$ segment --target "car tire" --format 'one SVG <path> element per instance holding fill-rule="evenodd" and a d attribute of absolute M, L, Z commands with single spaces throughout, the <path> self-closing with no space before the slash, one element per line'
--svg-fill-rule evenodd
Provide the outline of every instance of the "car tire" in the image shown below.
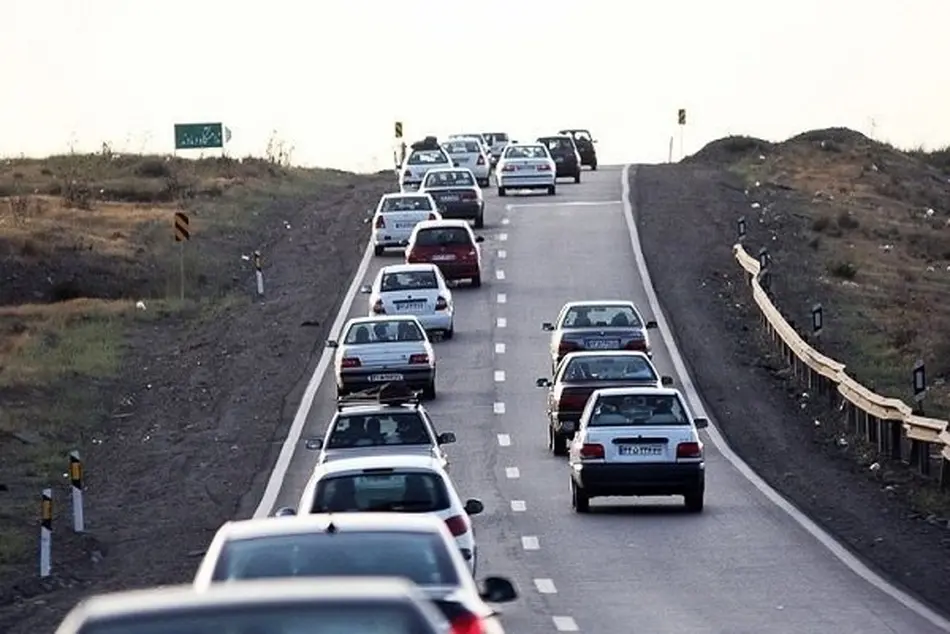
<path fill-rule="evenodd" d="M 574 176 L 574 180 L 575 184 L 580 184 L 581 182 L 581 172 L 579 169 Z"/>
<path fill-rule="evenodd" d="M 436 384 L 435 377 L 433 377 L 432 381 L 423 389 L 422 394 L 423 398 L 427 400 L 434 400 L 437 395 L 436 388 Z"/>
<path fill-rule="evenodd" d="M 481 287 L 481 278 L 480 273 L 475 276 L 471 278 L 471 285 L 473 288 L 477 288 Z"/>
<path fill-rule="evenodd" d="M 344 397 L 348 395 L 348 390 L 340 386 L 337 386 L 337 391 L 336 389 L 337 397 L 338 399 Z"/>
<path fill-rule="evenodd" d="M 552 424 L 549 422 L 549 449 L 554 456 L 566 456 L 568 453 L 567 444 L 567 438 L 563 435 L 556 432 Z"/>
<path fill-rule="evenodd" d="M 485 188 L 489 186 L 490 185 L 490 181 L 489 177 L 484 179 L 479 179 L 477 182 L 479 186 L 480 187 Z"/>
<path fill-rule="evenodd" d="M 506 196 L 507 192 L 505 187 L 500 186 L 497 188 L 497 192 L 498 196 L 502 197 Z"/>
<path fill-rule="evenodd" d="M 484 211 L 481 211 L 475 219 L 474 222 L 474 228 L 479 229 L 484 228 Z"/>
<path fill-rule="evenodd" d="M 592 171 L 596 171 L 597 169 L 597 162 L 595 161 L 591 163 L 591 169 Z"/>
<path fill-rule="evenodd" d="M 445 330 L 443 333 L 443 339 L 448 340 L 452 339 L 454 335 L 454 325 L 455 324 L 451 325 L 449 329 Z"/>
<path fill-rule="evenodd" d="M 376 244 L 378 245 L 374 245 L 374 254 L 375 256 L 379 256 L 383 255 L 385 251 L 385 247 L 382 245 Z"/>
<path fill-rule="evenodd" d="M 589 513 L 590 509 L 590 499 L 576 483 L 572 477 L 571 479 L 571 504 L 573 509 L 576 513 L 583 514 Z"/>
<path fill-rule="evenodd" d="M 547 195 L 552 195 L 550 196 L 556 195 L 556 185 L 551 185 L 547 187 Z"/>
<path fill-rule="evenodd" d="M 687 511 L 694 513 L 701 513 L 704 507 L 704 489 L 699 489 L 684 494 L 684 501 Z"/>

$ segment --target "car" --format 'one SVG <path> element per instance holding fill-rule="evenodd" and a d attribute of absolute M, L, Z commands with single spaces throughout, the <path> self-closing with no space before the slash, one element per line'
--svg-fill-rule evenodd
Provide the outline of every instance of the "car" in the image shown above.
<path fill-rule="evenodd" d="M 567 454 L 567 443 L 573 436 L 578 421 L 589 397 L 597 389 L 609 387 L 643 386 L 660 387 L 673 385 L 672 377 L 660 376 L 650 358 L 642 351 L 612 350 L 596 351 L 570 352 L 563 357 L 551 379 L 544 377 L 537 379 L 536 386 L 547 389 L 548 448 L 554 455 L 561 456 Z"/>
<path fill-rule="evenodd" d="M 509 135 L 504 132 L 489 132 L 481 134 L 485 138 L 490 148 L 492 156 L 492 161 L 497 164 L 503 150 L 510 141 Z"/>
<path fill-rule="evenodd" d="M 480 584 L 476 582 L 444 521 L 432 515 L 403 513 L 368 513 L 316 514 L 226 522 L 216 533 L 199 567 L 193 583 L 199 589 L 235 579 L 297 577 L 403 577 L 414 583 L 451 623 L 453 633 L 481 632 L 503 634 L 504 630 L 497 609 L 491 605 L 515 600 L 519 593 L 506 577 L 486 576 Z"/>
<path fill-rule="evenodd" d="M 426 193 L 387 193 L 382 196 L 376 208 L 367 212 L 372 218 L 374 254 L 378 256 L 383 255 L 386 249 L 392 247 L 405 247 L 412 230 L 417 223 L 423 220 L 438 220 L 442 217 L 434 200 Z"/>
<path fill-rule="evenodd" d="M 307 440 L 306 448 L 319 451 L 317 466 L 336 460 L 379 455 L 421 455 L 437 460 L 444 470 L 449 468 L 449 458 L 443 449 L 444 445 L 455 443 L 457 438 L 453 432 L 438 432 L 428 412 L 420 402 L 418 393 L 408 390 L 405 384 L 395 382 L 382 385 L 377 389 L 354 393 L 338 398 L 337 409 L 322 438 Z"/>
<path fill-rule="evenodd" d="M 559 362 L 568 352 L 586 350 L 640 350 L 653 358 L 647 330 L 658 328 L 655 321 L 644 321 L 634 302 L 619 300 L 570 301 L 564 305 L 554 323 L 542 322 L 542 330 L 552 332 L 550 346 L 552 375 L 556 370 Z"/>
<path fill-rule="evenodd" d="M 708 426 L 708 419 L 694 417 L 679 391 L 673 388 L 653 387 L 616 387 L 596 390 L 590 397 L 581 416 L 578 429 L 569 446 L 570 479 L 572 507 L 578 513 L 589 513 L 591 498 L 611 496 L 661 496 L 682 495 L 688 512 L 702 512 L 704 504 L 705 476 L 704 447 L 697 431 Z"/>
<path fill-rule="evenodd" d="M 445 151 L 437 143 L 434 148 L 427 145 L 419 146 L 415 144 L 400 169 L 400 190 L 404 192 L 416 190 L 421 184 L 427 172 L 431 169 L 453 167 L 454 163 Z"/>
<path fill-rule="evenodd" d="M 296 509 L 286 509 L 281 515 L 320 513 L 381 512 L 424 513 L 432 514 L 445 522 L 473 575 L 477 566 L 477 549 L 471 517 L 484 511 L 483 502 L 472 497 L 463 503 L 451 479 L 439 461 L 427 456 L 415 455 L 374 455 L 364 457 L 339 460 L 319 465 L 313 472 L 301 496 Z"/>
<path fill-rule="evenodd" d="M 555 162 L 556 178 L 572 177 L 575 183 L 581 183 L 581 158 L 576 145 L 572 137 L 568 135 L 557 135 L 555 136 L 538 137 L 537 142 L 547 147 Z"/>
<path fill-rule="evenodd" d="M 502 153 L 496 169 L 496 179 L 499 196 L 505 196 L 509 190 L 545 189 L 548 195 L 556 195 L 556 172 L 555 163 L 546 146 L 538 143 L 532 144 L 519 144 L 513 143 L 506 146 Z"/>
<path fill-rule="evenodd" d="M 434 199 L 443 219 L 461 219 L 473 221 L 476 228 L 482 228 L 484 224 L 484 216 L 485 204 L 482 191 L 473 172 L 467 168 L 442 168 L 431 170 L 426 174 L 419 191 L 428 194 Z"/>
<path fill-rule="evenodd" d="M 448 136 L 448 140 L 469 139 L 476 139 L 487 157 L 491 157 L 491 146 L 488 140 L 483 133 L 460 133 L 456 134 L 452 134 Z"/>
<path fill-rule="evenodd" d="M 410 237 L 405 256 L 407 263 L 432 263 L 439 267 L 445 279 L 449 281 L 468 279 L 473 287 L 481 287 L 482 260 L 479 246 L 484 240 L 483 236 L 476 236 L 466 220 L 444 220 L 424 221 L 417 224 Z"/>
<path fill-rule="evenodd" d="M 180 585 L 116 592 L 90 597 L 78 602 L 60 624 L 54 634 L 156 634 L 160 632 L 197 634 L 291 632 L 303 630 L 317 634 L 346 631 L 383 631 L 395 634 L 451 634 L 451 625 L 420 589 L 407 580 L 396 578 L 327 578 L 321 579 L 297 579 L 249 580 L 217 585 L 200 590 L 191 585 Z"/>
<path fill-rule="evenodd" d="M 426 398 L 436 398 L 436 360 L 433 347 L 422 325 L 416 317 L 409 315 L 382 315 L 352 318 L 346 322 L 339 340 L 327 340 L 327 347 L 335 349 L 334 362 L 338 396 L 393 381 L 404 382 L 411 388 L 421 389 Z"/>
<path fill-rule="evenodd" d="M 598 161 L 595 146 L 597 140 L 593 139 L 589 131 L 585 129 L 565 129 L 558 132 L 562 135 L 570 135 L 574 140 L 581 158 L 581 165 L 590 167 L 592 171 L 597 171 Z"/>
<path fill-rule="evenodd" d="M 441 146 L 459 167 L 470 169 L 473 174 L 479 187 L 488 187 L 490 183 L 491 162 L 489 154 L 480 138 L 468 137 L 452 138 Z"/>
<path fill-rule="evenodd" d="M 395 314 L 416 316 L 427 332 L 439 332 L 445 340 L 454 337 L 454 302 L 452 293 L 438 267 L 430 263 L 388 265 L 380 269 L 372 285 L 360 287 L 360 292 L 369 295 L 369 315 Z"/>

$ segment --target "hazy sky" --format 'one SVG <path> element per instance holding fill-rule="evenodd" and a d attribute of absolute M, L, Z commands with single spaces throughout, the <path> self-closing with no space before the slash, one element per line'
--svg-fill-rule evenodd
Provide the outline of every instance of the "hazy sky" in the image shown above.
<path fill-rule="evenodd" d="M 233 130 L 231 155 L 262 154 L 272 130 L 295 145 L 294 162 L 363 170 L 391 167 L 392 121 L 404 120 L 408 137 L 497 128 L 523 139 L 564 127 L 588 127 L 598 139 L 602 162 L 666 160 L 670 135 L 677 135 L 676 112 L 681 106 L 689 111 L 684 140 L 687 154 L 716 137 L 742 133 L 778 140 L 809 128 L 848 125 L 874 135 L 902 146 L 950 144 L 950 85 L 948 81 L 950 2 L 943 0 L 868 1 L 848 0 L 570 0 L 270 0 L 266 2 L 203 0 L 0 0 L 0 156 L 98 149 L 107 140 L 118 151 L 172 151 L 174 122 L 223 121 Z"/>

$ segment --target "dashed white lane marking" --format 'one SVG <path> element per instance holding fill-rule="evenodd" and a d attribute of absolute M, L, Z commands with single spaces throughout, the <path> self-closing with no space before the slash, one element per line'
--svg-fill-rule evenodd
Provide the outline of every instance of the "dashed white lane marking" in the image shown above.
<path fill-rule="evenodd" d="M 507 241 L 508 239 L 508 234 L 506 233 L 499 233 L 499 237 L 498 235 L 500 241 Z"/>
<path fill-rule="evenodd" d="M 553 616 L 552 618 L 556 629 L 560 632 L 576 632 L 580 630 L 573 618 L 569 616 Z"/>
<path fill-rule="evenodd" d="M 510 224 L 510 219 L 506 217 L 507 218 L 503 218 L 501 222 L 502 222 L 503 225 L 507 225 Z"/>
<path fill-rule="evenodd" d="M 510 502 L 511 510 L 514 512 L 526 512 L 526 502 L 522 500 L 513 500 Z"/>
<path fill-rule="evenodd" d="M 496 414 L 504 414 L 506 410 L 504 402 L 495 402 L 493 406 L 493 412 Z"/>
<path fill-rule="evenodd" d="M 505 354 L 506 350 L 506 344 L 504 343 L 499 343 L 501 342 L 495 344 L 495 353 L 498 354 Z"/>
<path fill-rule="evenodd" d="M 495 272 L 497 281 L 498 280 L 505 280 L 506 278 L 505 272 L 500 269 Z"/>
<path fill-rule="evenodd" d="M 499 249 L 497 253 L 497 257 L 500 259 L 506 259 L 507 255 L 507 251 L 503 249 Z"/>
<path fill-rule="evenodd" d="M 503 447 L 507 447 L 511 445 L 511 439 L 509 434 L 498 434 L 497 437 L 499 445 Z"/>
<path fill-rule="evenodd" d="M 534 579 L 534 583 L 539 593 L 546 594 L 557 594 L 557 589 L 552 579 L 544 578 Z"/>
<path fill-rule="evenodd" d="M 498 293 L 497 296 L 497 303 L 500 304 L 506 304 L 507 300 L 507 297 L 505 293 Z"/>
<path fill-rule="evenodd" d="M 516 479 L 520 478 L 520 471 L 518 467 L 506 467 L 505 469 L 506 477 L 510 479 Z"/>
<path fill-rule="evenodd" d="M 537 536 L 522 536 L 521 538 L 522 546 L 524 550 L 540 550 L 540 545 L 539 540 Z"/>
<path fill-rule="evenodd" d="M 506 318 L 502 317 L 498 317 L 496 321 L 497 328 L 504 328 L 507 326 L 507 322 Z"/>
<path fill-rule="evenodd" d="M 504 382 L 506 379 L 506 374 L 504 370 L 494 370 L 494 382 Z"/>

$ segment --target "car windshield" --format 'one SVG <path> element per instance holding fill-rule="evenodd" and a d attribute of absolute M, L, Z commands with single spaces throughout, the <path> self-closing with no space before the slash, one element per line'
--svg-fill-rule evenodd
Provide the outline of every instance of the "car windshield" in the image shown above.
<path fill-rule="evenodd" d="M 647 426 L 688 425 L 690 421 L 678 396 L 649 394 L 647 395 L 619 395 L 599 396 L 594 406 L 588 423 L 588 427 L 623 426 Z"/>
<path fill-rule="evenodd" d="M 351 414 L 341 414 L 334 423 L 327 442 L 327 449 L 338 449 L 374 446 L 434 445 L 434 440 L 420 414 L 414 411 L 407 412 L 377 413 L 365 415 Z"/>
<path fill-rule="evenodd" d="M 561 323 L 561 328 L 574 328 L 597 327 L 604 328 L 613 327 L 638 328 L 643 326 L 641 319 L 631 307 L 623 305 L 603 305 L 599 306 L 575 306 L 568 310 Z"/>
<path fill-rule="evenodd" d="M 461 170 L 445 171 L 430 172 L 426 175 L 425 182 L 425 187 L 429 188 L 438 187 L 471 187 L 475 185 L 474 180 L 469 172 Z"/>
<path fill-rule="evenodd" d="M 423 617 L 409 603 L 399 604 L 389 601 L 363 600 L 322 605 L 315 602 L 307 604 L 282 604 L 203 607 L 143 614 L 137 613 L 124 617 L 112 618 L 100 623 L 87 623 L 81 627 L 81 634 L 348 634 L 355 632 L 378 634 L 414 634 L 425 630 Z"/>
<path fill-rule="evenodd" d="M 539 139 L 539 142 L 546 146 L 550 152 L 554 153 L 561 152 L 573 152 L 574 148 L 573 144 L 569 138 L 563 137 L 549 137 Z"/>
<path fill-rule="evenodd" d="M 426 337 L 414 321 L 406 320 L 382 320 L 378 321 L 361 322 L 350 326 L 344 339 L 344 344 L 353 345 L 383 343 L 401 341 L 423 341 Z"/>
<path fill-rule="evenodd" d="M 636 355 L 620 355 L 610 356 L 597 356 L 579 357 L 570 359 L 561 376 L 561 380 L 574 382 L 591 381 L 659 381 L 656 373 L 650 362 L 643 357 Z"/>
<path fill-rule="evenodd" d="M 381 292 L 385 292 L 409 290 L 432 289 L 438 289 L 439 287 L 435 270 L 417 270 L 413 271 L 387 272 L 383 274 L 380 285 Z"/>
<path fill-rule="evenodd" d="M 408 164 L 413 165 L 427 165 L 447 163 L 449 162 L 445 154 L 440 150 L 418 150 L 412 152 L 408 159 Z"/>
<path fill-rule="evenodd" d="M 415 244 L 419 246 L 472 245 L 472 240 L 468 231 L 461 227 L 445 227 L 447 228 L 429 229 L 421 230 L 416 234 Z"/>
<path fill-rule="evenodd" d="M 402 196 L 386 198 L 383 200 L 380 210 L 382 213 L 403 211 L 431 211 L 433 208 L 432 203 L 428 196 Z"/>
<path fill-rule="evenodd" d="M 592 138 L 589 132 L 585 130 L 574 130 L 570 132 L 574 139 L 579 142 L 591 142 Z"/>
<path fill-rule="evenodd" d="M 387 473 L 368 473 L 344 475 L 325 478 L 318 482 L 311 513 L 374 512 L 394 512 L 425 513 L 441 511 L 450 508 L 450 499 L 444 481 L 439 475 L 429 472 L 400 472 L 391 470 Z"/>
<path fill-rule="evenodd" d="M 229 541 L 224 545 L 213 575 L 213 581 L 245 579 L 300 577 L 403 577 L 420 586 L 458 586 L 460 581 L 450 554 L 441 535 L 437 532 L 395 531 L 369 531 L 347 530 L 333 533 L 318 531 L 292 535 L 277 535 Z"/>
<path fill-rule="evenodd" d="M 477 141 L 450 141 L 443 146 L 446 151 L 451 154 L 479 153 L 480 149 Z"/>
<path fill-rule="evenodd" d="M 540 145 L 532 145 L 530 146 L 516 146 L 510 147 L 506 150 L 504 155 L 506 159 L 537 159 L 548 158 L 548 153 L 544 146 Z"/>
<path fill-rule="evenodd" d="M 490 143 L 495 144 L 506 142 L 510 139 L 506 133 L 499 132 L 485 133 L 483 137 L 487 139 Z"/>

